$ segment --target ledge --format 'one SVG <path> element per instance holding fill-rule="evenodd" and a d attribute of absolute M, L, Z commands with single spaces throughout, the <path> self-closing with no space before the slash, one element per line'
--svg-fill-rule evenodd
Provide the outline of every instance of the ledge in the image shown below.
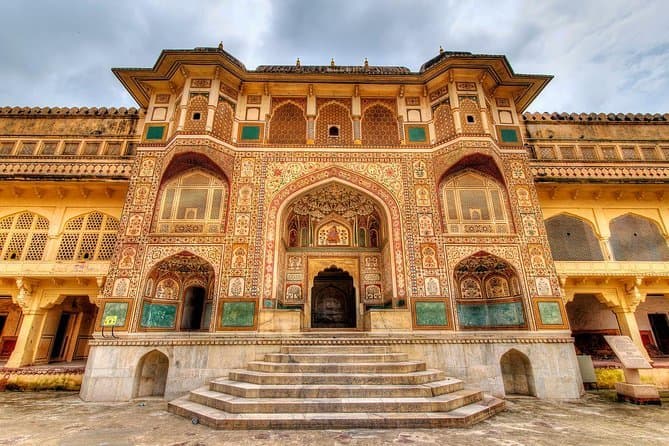
<path fill-rule="evenodd" d="M 89 261 L 85 262 L 63 261 L 0 261 L 0 277 L 9 277 L 14 278 L 18 277 L 31 278 L 56 278 L 79 277 L 95 277 L 106 276 L 110 265 L 110 261 Z"/>
<path fill-rule="evenodd" d="M 556 261 L 555 264 L 558 275 L 571 277 L 576 276 L 582 277 L 595 276 L 669 276 L 669 262 L 659 262 L 619 261 Z"/>

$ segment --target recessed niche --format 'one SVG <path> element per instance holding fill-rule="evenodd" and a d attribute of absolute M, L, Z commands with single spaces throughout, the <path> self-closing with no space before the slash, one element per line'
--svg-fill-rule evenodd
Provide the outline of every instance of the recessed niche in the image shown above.
<path fill-rule="evenodd" d="M 246 120 L 255 121 L 259 120 L 260 114 L 260 108 L 254 107 L 248 107 L 246 111 Z"/>
<path fill-rule="evenodd" d="M 339 137 L 340 135 L 340 131 L 339 126 L 333 125 L 332 125 L 328 127 L 328 137 Z"/>
<path fill-rule="evenodd" d="M 416 109 L 411 109 L 407 110 L 407 117 L 408 121 L 413 122 L 420 122 L 421 120 L 421 115 L 420 110 Z"/>
<path fill-rule="evenodd" d="M 199 112 L 194 112 L 192 115 L 192 120 L 197 121 L 201 119 L 201 113 Z"/>
<path fill-rule="evenodd" d="M 472 115 L 467 115 L 466 118 L 466 122 L 470 124 L 472 124 L 476 122 L 475 119 L 476 118 Z"/>

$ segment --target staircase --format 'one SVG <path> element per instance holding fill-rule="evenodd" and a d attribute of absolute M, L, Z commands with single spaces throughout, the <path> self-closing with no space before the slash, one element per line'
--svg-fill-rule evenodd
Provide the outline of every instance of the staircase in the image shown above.
<path fill-rule="evenodd" d="M 264 361 L 251 361 L 246 369 L 230 371 L 228 378 L 215 379 L 207 386 L 191 391 L 188 395 L 167 404 L 169 411 L 217 429 L 278 429 L 466 427 L 483 420 L 504 409 L 504 401 L 482 394 L 480 390 L 465 389 L 462 381 L 444 376 L 442 371 L 427 369 L 423 361 L 409 361 L 406 353 L 392 353 L 386 346 L 284 346 L 279 353 L 265 355 Z"/>

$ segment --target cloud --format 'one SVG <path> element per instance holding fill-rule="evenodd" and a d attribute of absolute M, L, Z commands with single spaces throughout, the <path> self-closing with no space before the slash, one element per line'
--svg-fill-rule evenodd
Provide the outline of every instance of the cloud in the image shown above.
<path fill-rule="evenodd" d="M 108 2 L 42 0 L 31 2 L 1 2 L 0 14 L 0 105 L 81 105 L 130 106 L 134 103 L 110 72 L 111 66 L 152 66 L 162 49 L 216 46 L 222 40 L 226 49 L 251 69 L 262 64 L 293 64 L 297 56 L 305 64 L 328 64 L 332 56 L 339 65 L 361 64 L 366 56 L 375 65 L 402 65 L 414 70 L 437 53 L 438 47 L 479 53 L 506 54 L 516 72 L 553 74 L 556 78 L 530 107 L 534 110 L 559 111 L 668 112 L 669 97 L 669 38 L 664 20 L 669 12 L 669 3 L 660 0 L 641 2 L 591 0 L 587 2 L 500 0 L 492 2 L 369 0 L 311 1 L 285 0 L 213 1 L 145 1 L 119 0 Z"/>

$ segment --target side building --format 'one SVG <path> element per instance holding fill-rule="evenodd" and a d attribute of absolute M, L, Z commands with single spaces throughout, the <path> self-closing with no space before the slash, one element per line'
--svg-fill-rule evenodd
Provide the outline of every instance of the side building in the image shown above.
<path fill-rule="evenodd" d="M 140 109 L 0 108 L 0 352 L 8 368 L 89 358 L 81 394 L 85 400 L 123 400 L 146 395 L 177 396 L 285 344 L 388 345 L 498 395 L 525 393 L 547 398 L 576 398 L 583 391 L 571 331 L 580 352 L 599 355 L 602 333 L 625 333 L 652 357 L 669 353 L 668 303 L 669 257 L 666 194 L 669 169 L 669 115 L 561 115 L 523 113 L 552 77 L 514 73 L 504 56 L 442 52 L 415 72 L 403 67 L 357 66 L 261 66 L 251 71 L 220 47 L 163 51 L 153 68 L 113 69 Z"/>

